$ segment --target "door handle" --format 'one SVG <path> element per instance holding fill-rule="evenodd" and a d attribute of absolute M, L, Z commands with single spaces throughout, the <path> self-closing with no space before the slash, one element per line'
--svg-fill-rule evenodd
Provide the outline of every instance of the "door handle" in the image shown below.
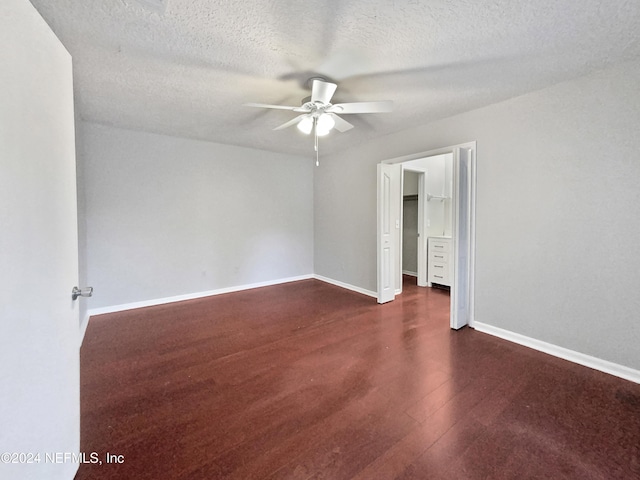
<path fill-rule="evenodd" d="M 86 287 L 81 289 L 76 286 L 74 286 L 72 290 L 72 300 L 76 300 L 79 296 L 86 297 L 91 297 L 93 292 L 93 287 Z"/>

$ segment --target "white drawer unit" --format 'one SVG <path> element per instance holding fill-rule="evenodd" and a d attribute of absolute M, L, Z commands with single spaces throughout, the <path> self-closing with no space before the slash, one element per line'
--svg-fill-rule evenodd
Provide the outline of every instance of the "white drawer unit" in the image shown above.
<path fill-rule="evenodd" d="M 444 263 L 448 263 L 449 261 L 449 255 L 451 255 L 447 252 L 435 251 L 430 251 L 429 254 L 429 263 L 434 262 Z"/>
<path fill-rule="evenodd" d="M 452 268 L 452 262 L 450 260 L 452 253 L 452 241 L 450 237 L 429 237 L 428 242 L 428 287 L 435 283 L 440 285 L 451 286 Z"/>

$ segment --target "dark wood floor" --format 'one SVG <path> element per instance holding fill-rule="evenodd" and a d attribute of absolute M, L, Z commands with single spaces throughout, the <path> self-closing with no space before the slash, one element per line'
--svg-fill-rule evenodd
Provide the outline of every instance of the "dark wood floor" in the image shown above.
<path fill-rule="evenodd" d="M 379 307 L 373 299 L 313 280 L 95 317 L 91 320 L 81 352 L 82 451 L 125 456 L 123 464 L 81 465 L 76 479 L 335 479 L 640 479 L 640 386 L 466 328 L 455 333 L 448 328 L 449 294 L 443 290 L 417 288 L 406 278 L 404 294 L 395 301 Z"/>

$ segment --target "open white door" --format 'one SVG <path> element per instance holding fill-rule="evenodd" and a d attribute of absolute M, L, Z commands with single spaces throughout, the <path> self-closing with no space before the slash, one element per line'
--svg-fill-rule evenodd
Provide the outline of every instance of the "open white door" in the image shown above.
<path fill-rule="evenodd" d="M 79 335 L 78 302 L 73 302 L 71 292 L 78 279 L 75 147 L 71 57 L 28 0 L 1 0 L 0 5 L 0 135 L 0 220 L 2 227 L 0 238 L 0 386 L 0 479 L 72 479 L 78 467 L 80 407 L 79 388 Z"/>
<path fill-rule="evenodd" d="M 428 260 L 428 238 L 427 231 L 428 219 L 427 196 L 427 183 L 426 178 L 427 172 L 426 170 L 419 175 L 418 194 L 418 246 L 417 259 L 418 263 L 417 268 L 417 285 L 421 287 L 428 287 L 428 272 L 427 268 Z"/>
<path fill-rule="evenodd" d="M 400 196 L 401 164 L 378 164 L 377 168 L 378 180 L 377 225 L 377 281 L 378 303 L 385 303 L 394 299 L 396 289 L 398 264 L 397 257 L 399 246 L 400 210 Z"/>
<path fill-rule="evenodd" d="M 471 310 L 470 305 L 471 300 L 470 289 L 470 259 L 472 246 L 471 215 L 471 199 L 472 161 L 473 151 L 469 148 L 457 148 L 455 153 L 454 162 L 453 208 L 454 212 L 454 276 L 451 290 L 452 298 L 450 321 L 451 328 L 457 330 L 470 323 Z"/>

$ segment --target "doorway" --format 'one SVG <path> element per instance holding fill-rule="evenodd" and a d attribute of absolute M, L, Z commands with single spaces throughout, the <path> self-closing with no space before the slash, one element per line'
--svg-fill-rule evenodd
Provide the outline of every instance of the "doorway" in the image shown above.
<path fill-rule="evenodd" d="M 465 325 L 473 325 L 475 264 L 475 180 L 476 142 L 467 143 L 388 160 L 378 165 L 378 230 L 377 234 L 378 256 L 377 261 L 378 303 L 386 303 L 402 292 L 403 258 L 402 252 L 403 232 L 403 196 L 404 170 L 414 171 L 419 174 L 418 201 L 419 212 L 418 217 L 418 286 L 428 286 L 428 252 L 429 238 L 433 240 L 439 237 L 450 240 L 450 269 L 449 282 L 451 290 L 450 328 L 458 329 Z M 434 166 L 440 160 L 446 165 L 446 158 L 450 158 L 450 183 L 439 180 L 438 175 L 445 175 L 446 168 L 439 171 Z M 438 215 L 450 215 L 451 221 L 449 225 L 438 221 Z"/>
<path fill-rule="evenodd" d="M 407 169 L 403 169 L 402 192 L 402 216 L 401 249 L 402 273 L 405 277 L 405 283 L 408 277 L 418 283 L 418 242 L 420 237 L 419 220 L 419 203 L 421 199 L 418 193 L 418 187 L 421 173 Z"/>

